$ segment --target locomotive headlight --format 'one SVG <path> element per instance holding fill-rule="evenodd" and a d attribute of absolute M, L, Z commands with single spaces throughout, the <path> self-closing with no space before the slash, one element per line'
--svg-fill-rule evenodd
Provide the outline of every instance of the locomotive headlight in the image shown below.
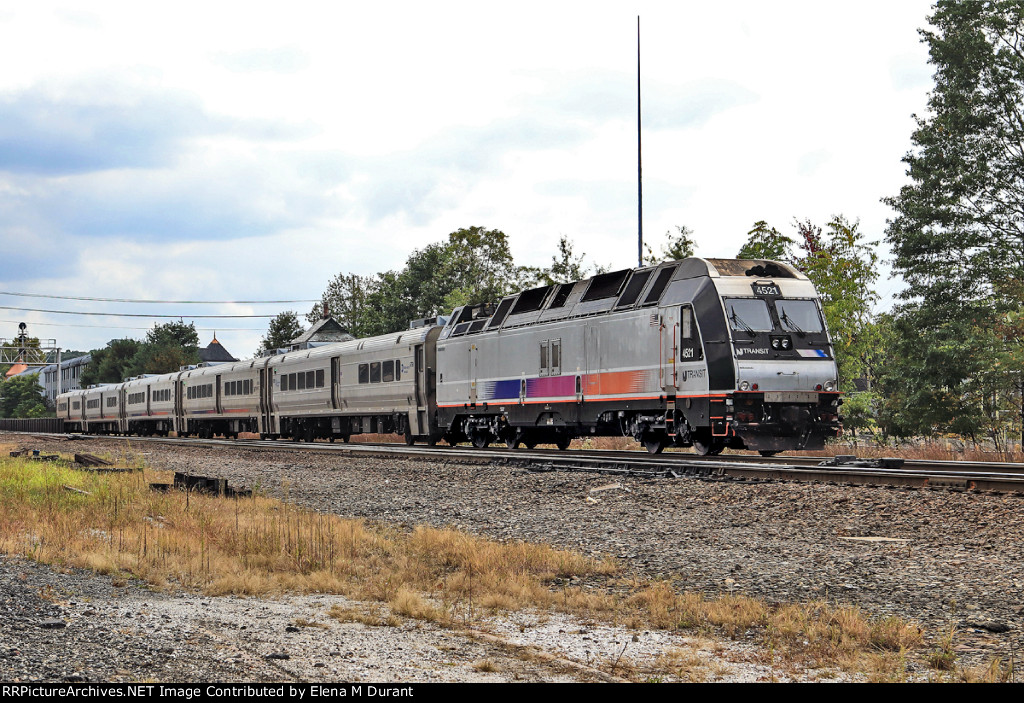
<path fill-rule="evenodd" d="M 789 338 L 788 337 L 781 339 L 781 343 L 782 349 L 788 350 L 791 346 L 791 342 Z"/>
<path fill-rule="evenodd" d="M 781 340 L 777 338 L 772 338 L 771 343 L 772 347 L 777 350 L 781 348 Z"/>
<path fill-rule="evenodd" d="M 743 391 L 747 391 L 749 389 L 749 385 L 748 381 L 744 380 L 740 382 L 739 386 L 739 390 Z"/>
<path fill-rule="evenodd" d="M 824 383 L 824 389 L 826 392 L 830 392 L 834 391 L 835 387 L 835 381 L 831 380 Z"/>

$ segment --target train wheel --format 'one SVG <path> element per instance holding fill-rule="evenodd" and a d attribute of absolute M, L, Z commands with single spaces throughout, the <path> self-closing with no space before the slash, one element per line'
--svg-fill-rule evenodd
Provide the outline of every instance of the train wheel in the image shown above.
<path fill-rule="evenodd" d="M 473 446 L 479 449 L 483 449 L 489 446 L 491 439 L 489 433 L 481 432 L 473 432 L 472 441 Z"/>
<path fill-rule="evenodd" d="M 350 439 L 350 436 L 348 435 L 344 435 L 342 438 L 343 443 L 349 443 Z"/>
<path fill-rule="evenodd" d="M 306 428 L 305 433 L 305 441 L 308 443 L 312 443 L 315 441 L 314 428 L 313 424 L 309 424 Z"/>
<path fill-rule="evenodd" d="M 528 439 L 523 442 L 527 449 L 531 450 L 535 449 L 538 443 L 535 439 Z"/>
<path fill-rule="evenodd" d="M 694 453 L 701 456 L 713 455 L 712 444 L 703 440 L 694 439 L 693 446 Z"/>
<path fill-rule="evenodd" d="M 571 442 L 571 438 L 567 436 L 559 437 L 555 443 L 559 450 L 567 450 Z"/>
<path fill-rule="evenodd" d="M 414 446 L 416 439 L 414 435 L 407 431 L 404 437 L 406 446 Z"/>
<path fill-rule="evenodd" d="M 653 455 L 662 453 L 666 446 L 665 441 L 661 438 L 654 437 L 656 438 L 646 438 L 643 443 L 649 454 Z"/>
<path fill-rule="evenodd" d="M 765 457 L 771 457 L 779 454 L 781 450 L 759 450 L 760 456 Z"/>
<path fill-rule="evenodd" d="M 330 435 L 329 440 L 330 443 L 334 443 L 336 440 L 336 438 L 334 434 Z"/>
<path fill-rule="evenodd" d="M 517 435 L 507 438 L 505 442 L 508 449 L 518 449 L 521 444 L 521 438 Z"/>

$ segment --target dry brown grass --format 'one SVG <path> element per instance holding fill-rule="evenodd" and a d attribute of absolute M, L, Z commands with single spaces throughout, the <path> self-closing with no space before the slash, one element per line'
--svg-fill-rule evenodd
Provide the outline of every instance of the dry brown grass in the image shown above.
<path fill-rule="evenodd" d="M 849 442 L 831 444 L 822 450 L 796 453 L 800 455 L 828 457 L 832 456 L 852 454 L 865 458 L 897 457 L 909 460 L 934 461 L 960 461 L 1024 463 L 1024 453 L 1017 448 L 1004 451 L 997 451 L 986 449 L 956 440 L 940 439 L 901 444 L 897 446 L 880 446 L 869 441 L 855 443 Z"/>
<path fill-rule="evenodd" d="M 312 512 L 269 497 L 227 499 L 174 491 L 163 493 L 150 491 L 147 483 L 170 479 L 153 471 L 124 474 L 88 474 L 57 465 L 0 457 L 0 550 L 53 565 L 82 567 L 122 579 L 130 575 L 157 588 L 185 588 L 210 594 L 333 593 L 386 606 L 386 612 L 331 611 L 333 619 L 394 626 L 402 617 L 453 625 L 470 624 L 490 613 L 528 609 L 566 612 L 586 619 L 637 628 L 724 633 L 727 637 L 757 637 L 788 658 L 833 661 L 872 654 L 896 660 L 920 645 L 920 629 L 897 619 L 870 620 L 857 610 L 820 603 L 774 606 L 737 594 L 713 598 L 675 591 L 669 583 L 620 579 L 617 564 L 542 544 L 494 541 L 454 530 L 420 526 L 410 531 Z M 586 586 L 554 587 L 574 577 Z M 67 484 L 87 494 L 66 491 Z"/>
<path fill-rule="evenodd" d="M 486 659 L 476 662 L 472 667 L 477 671 L 487 673 L 500 671 L 498 666 L 492 659 Z"/>

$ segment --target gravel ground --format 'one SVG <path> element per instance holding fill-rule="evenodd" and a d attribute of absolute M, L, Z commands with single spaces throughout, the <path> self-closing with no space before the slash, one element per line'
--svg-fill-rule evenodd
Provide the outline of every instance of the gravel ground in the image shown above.
<path fill-rule="evenodd" d="M 679 587 L 714 594 L 732 591 L 781 602 L 820 598 L 857 605 L 876 615 L 893 614 L 919 621 L 934 638 L 956 626 L 961 663 L 980 663 L 993 656 L 1015 659 L 1024 639 L 1024 528 L 1020 519 L 1024 496 L 777 482 L 754 483 L 717 480 L 610 478 L 594 474 L 532 473 L 501 466 L 348 457 L 288 452 L 169 447 L 133 443 L 153 467 L 227 478 L 232 485 L 257 486 L 317 510 L 407 525 L 453 526 L 494 538 L 540 541 L 597 555 L 611 554 L 640 576 L 669 578 Z M 153 662 L 150 677 L 228 680 L 263 680 L 283 677 L 281 660 L 265 660 L 254 634 L 207 627 L 191 631 L 159 629 L 159 614 L 141 638 L 93 625 L 97 662 L 111 641 Z M 471 680 L 472 663 L 491 656 L 485 649 L 468 653 L 457 666 L 426 667 L 443 679 L 417 679 L 411 669 L 370 670 L 341 666 L 344 656 L 325 657 L 314 673 L 379 680 Z M 32 618 L 62 617 L 52 602 L 36 597 L 22 605 L 10 564 L 0 560 L 0 583 L 6 608 L 35 608 Z M 556 680 L 581 674 L 526 666 L 520 657 L 504 654 L 511 662 L 493 680 Z M 59 647 L 59 631 L 34 628 L 49 637 L 52 663 L 44 664 L 43 678 L 69 675 Z M 0 440 L 50 451 L 73 451 L 67 443 L 0 435 Z M 145 599 L 147 612 L 165 613 L 154 604 L 176 598 L 132 590 L 131 599 Z M 26 670 L 10 668 L 9 646 L 0 643 L 0 677 L 20 676 Z M 117 440 L 91 440 L 74 444 L 96 454 L 121 445 Z M 408 658 L 437 663 L 421 654 L 438 644 L 416 644 L 410 634 Z M 743 680 L 771 677 L 772 673 L 746 669 L 735 675 Z M 87 665 L 97 678 L 114 678 L 117 669 Z M 234 645 L 254 654 L 240 663 L 228 655 Z M 568 654 L 567 644 L 546 641 L 536 646 Z M 91 595 L 113 605 L 128 592 Z M 31 591 L 39 594 L 38 569 L 32 569 Z M 220 659 L 201 654 L 211 648 L 225 653 Z M 731 650 L 725 658 L 739 662 L 745 655 Z M 451 638 L 453 634 L 424 629 L 434 637 Z M 259 600 L 239 608 L 272 607 Z M 493 631 L 519 629 L 495 622 Z M 89 619 L 73 609 L 63 617 Z M 424 627 L 400 631 L 423 635 Z M 175 656 L 157 656 L 169 647 Z M 354 649 L 338 644 L 341 654 Z"/>

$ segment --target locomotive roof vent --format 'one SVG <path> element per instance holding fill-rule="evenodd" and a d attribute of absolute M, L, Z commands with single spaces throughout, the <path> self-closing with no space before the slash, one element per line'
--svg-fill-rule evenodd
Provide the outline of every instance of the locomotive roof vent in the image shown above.
<path fill-rule="evenodd" d="M 628 276 L 632 273 L 632 269 L 625 269 L 594 276 L 586 292 L 582 297 L 581 302 L 587 302 L 595 300 L 599 300 L 618 296 Z"/>
<path fill-rule="evenodd" d="M 766 277 L 770 278 L 781 277 L 788 277 L 788 273 L 773 262 L 765 262 L 767 263 L 757 265 L 745 271 L 745 276 Z"/>

